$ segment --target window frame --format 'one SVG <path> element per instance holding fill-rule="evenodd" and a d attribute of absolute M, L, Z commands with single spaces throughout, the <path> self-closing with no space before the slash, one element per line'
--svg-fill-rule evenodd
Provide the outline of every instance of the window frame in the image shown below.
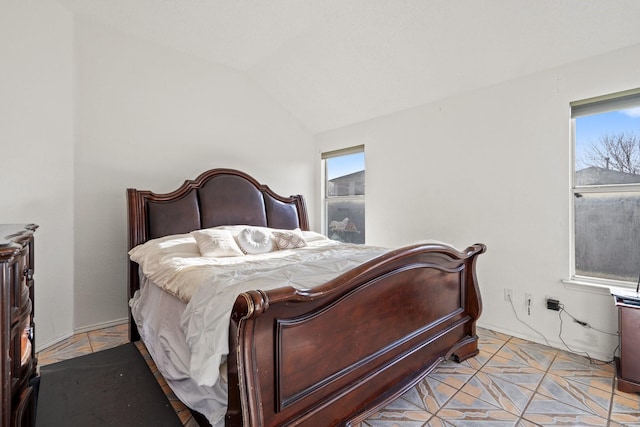
<path fill-rule="evenodd" d="M 605 194 L 636 193 L 640 196 L 640 183 L 576 185 L 576 118 L 591 115 L 640 107 L 640 88 L 634 89 L 581 100 L 570 103 L 571 121 L 571 169 L 570 210 L 570 280 L 563 282 L 571 284 L 583 284 L 602 287 L 618 287 L 631 288 L 635 290 L 637 283 L 635 282 L 580 275 L 576 273 L 576 200 L 579 194 Z"/>
<path fill-rule="evenodd" d="M 321 233 L 329 237 L 328 222 L 328 208 L 329 200 L 337 200 L 348 201 L 355 200 L 362 201 L 365 206 L 365 222 L 364 226 L 365 234 L 365 245 L 366 243 L 366 183 L 365 186 L 365 190 L 363 195 L 338 196 L 328 196 L 328 184 L 327 179 L 328 175 L 327 166 L 328 168 L 327 159 L 354 154 L 361 153 L 365 154 L 365 147 L 363 143 L 362 145 L 353 146 L 321 153 Z M 366 159 L 365 161 L 364 171 L 365 173 L 365 183 L 366 181 Z"/>

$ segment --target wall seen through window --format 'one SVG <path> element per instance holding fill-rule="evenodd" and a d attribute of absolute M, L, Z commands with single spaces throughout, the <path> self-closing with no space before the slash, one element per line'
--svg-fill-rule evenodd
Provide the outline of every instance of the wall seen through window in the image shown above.
<path fill-rule="evenodd" d="M 325 196 L 324 200 L 326 222 L 325 227 L 326 236 L 343 242 L 365 244 L 365 174 L 364 151 L 357 152 L 330 156 L 325 156 Z"/>

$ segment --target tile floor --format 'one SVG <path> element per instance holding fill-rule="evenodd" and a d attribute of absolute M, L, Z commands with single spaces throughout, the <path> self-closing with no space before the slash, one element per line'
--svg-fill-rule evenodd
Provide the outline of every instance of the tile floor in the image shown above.
<path fill-rule="evenodd" d="M 615 389 L 613 368 L 611 364 L 591 363 L 584 357 L 484 329 L 478 329 L 481 354 L 460 364 L 449 362 L 440 365 L 424 380 L 404 395 L 362 423 L 360 427 L 497 426 L 514 426 L 521 427 L 554 425 L 577 426 L 640 426 L 640 394 L 622 393 Z M 97 331 L 75 335 L 66 341 L 39 353 L 39 364 L 43 365 L 112 347 L 127 342 L 126 324 Z M 149 358 L 142 344 L 140 348 L 185 426 L 192 427 L 196 425 L 189 413 L 173 395 Z"/>

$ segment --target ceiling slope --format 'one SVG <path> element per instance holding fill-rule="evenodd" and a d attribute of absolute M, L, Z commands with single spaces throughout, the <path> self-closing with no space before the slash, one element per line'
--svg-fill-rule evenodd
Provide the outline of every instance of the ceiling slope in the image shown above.
<path fill-rule="evenodd" d="M 636 0 L 284 0 L 56 0 L 75 14 L 117 29 L 235 69 L 255 82 L 315 133 L 326 131 L 579 60 L 640 43 L 640 2 Z"/>

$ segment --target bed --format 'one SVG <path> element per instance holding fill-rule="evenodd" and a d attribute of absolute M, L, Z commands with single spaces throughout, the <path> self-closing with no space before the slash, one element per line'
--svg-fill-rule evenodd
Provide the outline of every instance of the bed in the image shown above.
<path fill-rule="evenodd" d="M 442 361 L 452 358 L 458 362 L 478 354 L 476 322 L 481 312 L 481 300 L 475 270 L 476 257 L 487 249 L 479 243 L 460 251 L 440 242 L 423 242 L 392 250 L 378 248 L 354 250 L 369 251 L 366 255 L 342 255 L 347 245 L 331 241 L 310 230 L 304 197 L 298 195 L 282 197 L 244 172 L 230 169 L 211 169 L 166 195 L 135 189 L 127 189 L 130 255 L 129 270 L 130 340 L 142 340 L 179 398 L 188 405 L 201 425 L 249 426 L 347 426 L 357 424 L 414 386 Z M 290 274 L 260 265 L 256 269 L 282 275 L 268 284 L 258 275 L 234 291 L 225 289 L 226 297 L 204 303 L 205 297 L 216 286 L 197 283 L 185 301 L 177 291 L 155 285 L 158 275 L 144 273 L 141 249 L 177 238 L 188 239 L 199 230 L 199 234 L 221 229 L 243 234 L 255 230 L 296 239 L 306 247 L 274 251 L 279 260 L 265 263 L 310 264 L 286 259 L 313 252 L 329 276 L 307 272 Z M 239 274 L 233 266 L 218 267 L 218 262 L 245 262 L 242 254 L 234 258 L 188 258 L 199 266 L 179 267 L 205 282 L 203 271 L 226 271 L 225 278 Z M 205 336 L 206 324 L 225 331 L 227 353 L 218 362 L 209 364 L 198 350 L 216 340 Z M 226 317 L 211 324 L 221 314 L 209 315 L 209 307 L 230 298 L 230 306 L 222 310 Z M 212 416 L 200 401 L 215 402 L 221 415 Z M 331 263 L 328 255 L 316 255 L 327 247 L 340 259 Z M 204 371 L 214 374 L 215 383 L 199 378 Z M 198 373 L 192 374 L 195 361 L 199 361 Z M 172 272 L 161 277 L 179 277 Z"/>

